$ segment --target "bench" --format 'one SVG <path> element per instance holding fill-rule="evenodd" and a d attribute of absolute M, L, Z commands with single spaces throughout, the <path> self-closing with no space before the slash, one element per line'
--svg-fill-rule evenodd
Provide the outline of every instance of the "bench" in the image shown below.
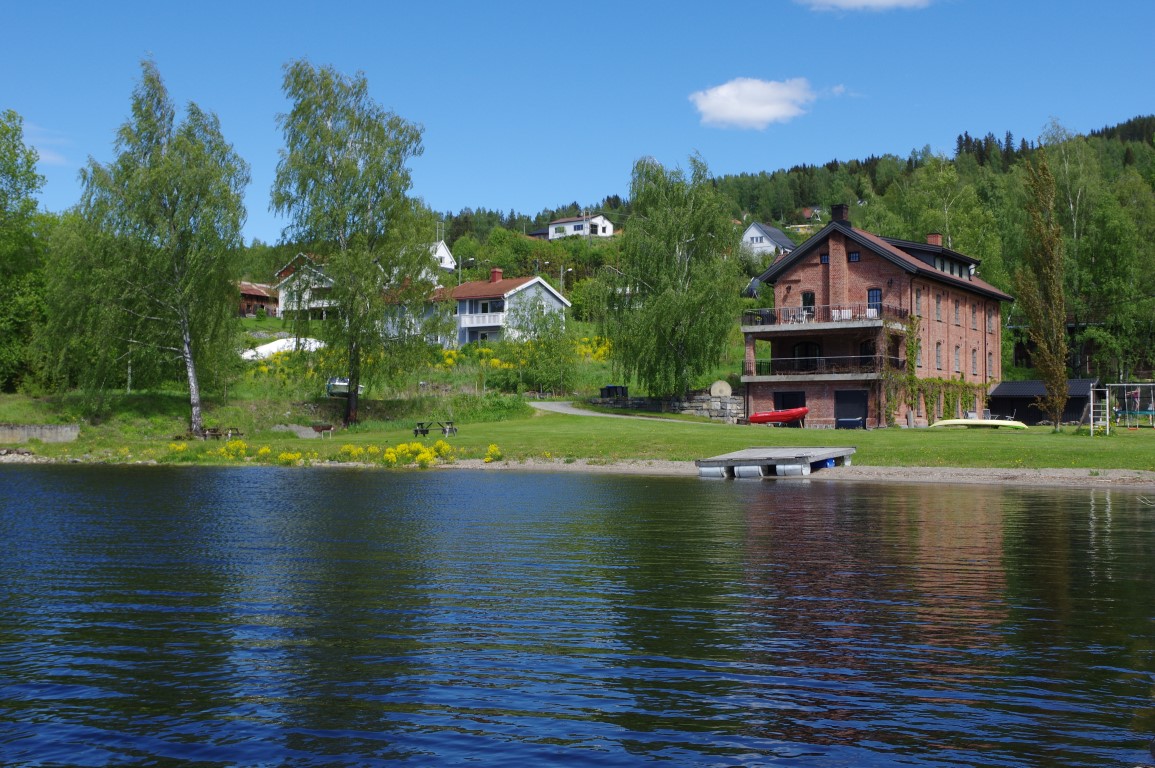
<path fill-rule="evenodd" d="M 335 427 L 331 424 L 313 424 L 312 427 L 313 431 L 319 434 L 322 439 L 327 436 L 331 438 Z"/>
<path fill-rule="evenodd" d="M 430 430 L 435 430 L 439 429 L 444 436 L 456 435 L 458 430 L 453 421 L 449 420 L 445 421 L 433 421 L 417 422 L 413 430 L 414 437 L 421 436 L 428 436 Z"/>

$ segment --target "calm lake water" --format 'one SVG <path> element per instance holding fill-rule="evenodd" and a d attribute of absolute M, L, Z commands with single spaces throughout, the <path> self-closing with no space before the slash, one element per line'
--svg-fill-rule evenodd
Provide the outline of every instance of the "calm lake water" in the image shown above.
<path fill-rule="evenodd" d="M 680 766 L 1130 766 L 1144 759 L 1155 724 L 1155 511 L 1148 498 L 1116 491 L 1044 491 L 994 487 L 735 481 L 500 472 L 402 472 L 260 468 L 4 466 L 0 468 L 0 764 L 7 766 L 149 766 L 632 765 L 661 761 Z"/>

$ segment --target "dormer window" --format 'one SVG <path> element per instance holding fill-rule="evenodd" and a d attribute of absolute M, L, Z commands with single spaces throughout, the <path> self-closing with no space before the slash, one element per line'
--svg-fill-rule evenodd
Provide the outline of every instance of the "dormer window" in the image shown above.
<path fill-rule="evenodd" d="M 860 262 L 860 252 L 856 251 L 853 251 L 848 253 L 848 262 Z"/>

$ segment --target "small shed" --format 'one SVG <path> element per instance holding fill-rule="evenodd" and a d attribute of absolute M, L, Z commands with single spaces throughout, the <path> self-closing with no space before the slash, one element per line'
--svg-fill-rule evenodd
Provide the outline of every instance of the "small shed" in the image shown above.
<path fill-rule="evenodd" d="M 988 407 L 993 416 L 1004 416 L 1011 417 L 1028 425 L 1036 425 L 1046 417 L 1035 405 L 1037 399 L 1045 395 L 1045 386 L 1041 380 L 1002 381 L 991 390 L 988 398 Z M 1069 379 L 1068 384 L 1068 399 L 1062 418 L 1063 422 L 1076 422 L 1082 419 L 1090 403 L 1091 391 L 1098 384 L 1096 379 Z"/>

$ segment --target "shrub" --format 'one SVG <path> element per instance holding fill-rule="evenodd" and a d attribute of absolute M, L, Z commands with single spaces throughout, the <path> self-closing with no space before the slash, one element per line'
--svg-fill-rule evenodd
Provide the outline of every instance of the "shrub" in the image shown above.
<path fill-rule="evenodd" d="M 282 465 L 291 466 L 298 464 L 302 458 L 302 452 L 293 452 L 285 451 L 278 454 L 277 463 Z"/>

